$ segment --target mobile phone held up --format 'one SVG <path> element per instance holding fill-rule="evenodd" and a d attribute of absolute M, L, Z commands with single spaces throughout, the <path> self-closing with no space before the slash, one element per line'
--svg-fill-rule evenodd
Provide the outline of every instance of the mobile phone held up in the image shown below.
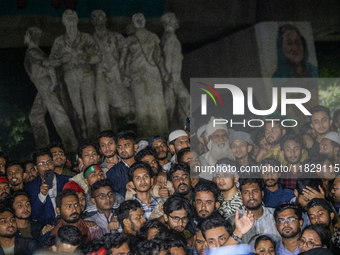
<path fill-rule="evenodd" d="M 51 189 L 53 184 L 53 180 L 54 172 L 53 170 L 48 170 L 44 172 L 44 184 L 47 184 L 48 185 L 48 189 Z"/>
<path fill-rule="evenodd" d="M 194 118 L 188 118 L 190 117 L 186 118 L 186 130 L 189 132 L 193 131 L 194 133 Z"/>

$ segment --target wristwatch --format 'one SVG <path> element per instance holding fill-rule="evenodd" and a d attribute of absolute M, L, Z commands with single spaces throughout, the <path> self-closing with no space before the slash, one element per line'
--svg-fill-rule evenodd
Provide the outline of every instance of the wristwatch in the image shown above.
<path fill-rule="evenodd" d="M 235 241 L 237 241 L 239 243 L 243 242 L 242 241 L 239 237 L 234 234 L 231 236 Z"/>

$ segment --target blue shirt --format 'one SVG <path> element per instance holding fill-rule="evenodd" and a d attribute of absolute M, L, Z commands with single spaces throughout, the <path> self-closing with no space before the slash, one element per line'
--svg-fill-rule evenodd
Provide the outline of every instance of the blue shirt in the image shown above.
<path fill-rule="evenodd" d="M 106 174 L 107 178 L 110 182 L 112 187 L 112 192 L 117 192 L 123 196 L 123 198 L 125 198 L 126 190 L 126 186 L 129 181 L 128 173 L 129 167 L 123 162 L 125 161 L 120 161 L 120 162 L 113 166 Z"/>
<path fill-rule="evenodd" d="M 273 192 L 269 190 L 266 187 L 264 190 L 264 196 L 263 201 L 266 207 L 276 208 L 278 206 L 282 204 L 284 203 L 282 202 L 289 202 L 294 196 L 295 198 L 294 192 L 293 190 L 287 189 L 283 189 L 281 185 L 282 184 L 278 184 L 278 188 L 277 190 Z"/>
<path fill-rule="evenodd" d="M 292 253 L 284 247 L 283 242 L 282 244 L 282 239 L 281 241 L 277 243 L 276 250 L 276 255 L 298 255 L 299 253 L 299 247 L 298 245 L 294 252 L 295 253 Z"/>

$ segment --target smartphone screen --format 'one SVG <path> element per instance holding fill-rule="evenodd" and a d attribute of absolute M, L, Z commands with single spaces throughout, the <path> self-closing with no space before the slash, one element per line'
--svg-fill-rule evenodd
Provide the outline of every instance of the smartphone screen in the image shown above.
<path fill-rule="evenodd" d="M 52 170 L 48 170 L 44 172 L 44 183 L 47 184 L 49 189 L 51 189 L 53 184 L 53 172 Z"/>

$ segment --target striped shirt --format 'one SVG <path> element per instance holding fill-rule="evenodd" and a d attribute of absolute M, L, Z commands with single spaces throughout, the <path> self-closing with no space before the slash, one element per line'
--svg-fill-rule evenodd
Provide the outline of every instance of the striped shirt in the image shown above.
<path fill-rule="evenodd" d="M 149 220 L 151 213 L 153 210 L 161 200 L 161 198 L 157 197 L 151 196 L 151 201 L 149 207 L 142 201 L 137 198 L 137 194 L 134 194 L 132 200 L 136 200 L 141 204 L 141 208 L 144 213 L 144 215 L 143 215 L 146 220 Z"/>

